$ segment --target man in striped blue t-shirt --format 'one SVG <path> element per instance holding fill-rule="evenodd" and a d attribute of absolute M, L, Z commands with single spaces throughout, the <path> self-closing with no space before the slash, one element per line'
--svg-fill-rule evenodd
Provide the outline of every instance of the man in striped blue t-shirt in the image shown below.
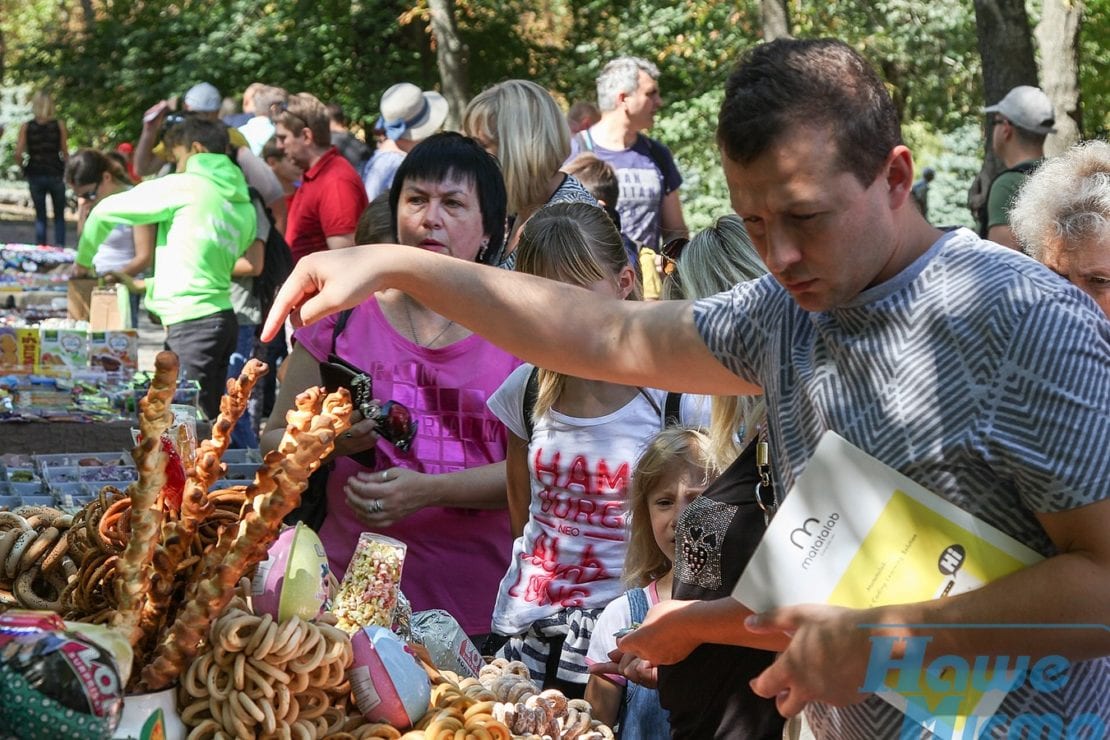
<path fill-rule="evenodd" d="M 897 113 L 883 84 L 865 60 L 843 43 L 824 40 L 780 40 L 750 49 L 728 82 L 717 136 L 732 201 L 771 275 L 697 303 L 615 301 L 569 286 L 438 257 L 419 250 L 363 250 L 343 257 L 327 254 L 302 261 L 283 289 L 263 337 L 275 335 L 286 312 L 296 307 L 295 319 L 311 321 L 386 288 L 400 288 L 439 314 L 460 321 L 526 361 L 569 375 L 690 392 L 726 395 L 765 393 L 771 423 L 773 460 L 784 491 L 805 467 L 822 433 L 831 429 L 892 467 L 1042 553 L 1045 560 L 974 591 L 940 600 L 863 611 L 808 604 L 754 617 L 732 600 L 663 603 L 619 646 L 656 663 L 675 663 L 703 642 L 740 644 L 784 651 L 751 686 L 790 716 L 805 709 L 817 736 L 836 740 L 902 737 L 902 713 L 862 690 L 867 672 L 871 632 L 859 625 L 899 623 L 906 637 L 932 637 L 929 656 L 1056 656 L 1068 666 L 1010 691 L 985 734 L 1039 737 L 1056 726 L 1076 737 L 1105 737 L 1110 724 L 1110 628 L 1110 562 L 1110 324 L 1088 297 L 1032 260 L 959 229 L 944 231 L 931 227 L 912 204 L 913 160 L 900 135 Z M 943 625 L 1061 625 L 1076 628 L 942 629 Z"/>

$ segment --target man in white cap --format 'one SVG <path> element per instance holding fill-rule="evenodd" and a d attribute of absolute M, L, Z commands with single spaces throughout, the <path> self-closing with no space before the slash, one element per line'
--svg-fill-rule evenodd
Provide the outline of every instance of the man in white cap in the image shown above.
<path fill-rule="evenodd" d="M 390 188 L 394 175 L 407 152 L 418 143 L 439 130 L 446 119 L 449 108 L 447 100 L 439 93 L 432 91 L 423 91 L 415 85 L 407 82 L 394 84 L 383 93 L 380 105 L 380 116 L 374 128 L 384 137 L 361 174 L 367 196 L 371 201 Z"/>
<path fill-rule="evenodd" d="M 1044 92 L 1035 87 L 1022 85 L 1011 89 L 1001 101 L 983 110 L 994 117 L 991 138 L 992 150 L 1006 168 L 992 181 L 985 209 L 980 213 L 980 234 L 990 240 L 1014 249 L 1021 250 L 1009 224 L 1009 210 L 1017 192 L 1028 175 L 1044 158 L 1044 142 L 1047 134 L 1055 132 L 1054 121 L 1055 115 L 1052 103 Z"/>

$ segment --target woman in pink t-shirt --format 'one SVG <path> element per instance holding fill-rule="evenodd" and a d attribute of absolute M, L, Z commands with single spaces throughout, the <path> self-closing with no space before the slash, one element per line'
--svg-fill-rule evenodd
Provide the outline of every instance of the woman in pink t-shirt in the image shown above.
<path fill-rule="evenodd" d="M 262 439 L 263 450 L 275 448 L 296 393 L 321 382 L 319 365 L 332 352 L 372 376 L 375 399 L 399 401 L 410 409 L 419 427 L 408 453 L 379 438 L 373 420 L 358 420 L 337 442 L 327 492 L 327 516 L 320 531 L 333 570 L 341 578 L 361 531 L 372 530 L 400 539 L 408 546 L 401 587 L 416 611 L 440 607 L 453 615 L 469 635 L 488 634 L 493 603 L 512 548 L 506 504 L 505 473 L 506 433 L 502 424 L 486 407 L 486 401 L 520 361 L 458 324 L 435 313 L 398 290 L 386 290 L 354 308 L 342 330 L 336 333 L 337 315 L 298 331 L 268 432 Z M 399 169 L 390 193 L 396 238 L 402 244 L 481 263 L 502 241 L 506 206 L 504 184 L 495 159 L 472 140 L 451 132 L 428 137 L 411 151 Z M 348 456 L 374 448 L 374 465 L 366 467 Z"/>

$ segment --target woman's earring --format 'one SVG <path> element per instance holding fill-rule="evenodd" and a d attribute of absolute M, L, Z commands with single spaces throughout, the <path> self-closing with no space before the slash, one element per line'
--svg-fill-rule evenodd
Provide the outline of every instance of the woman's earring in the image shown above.
<path fill-rule="evenodd" d="M 477 255 L 477 261 L 481 262 L 484 258 L 487 250 L 488 244 L 488 239 L 483 239 L 480 243 L 480 249 Z"/>

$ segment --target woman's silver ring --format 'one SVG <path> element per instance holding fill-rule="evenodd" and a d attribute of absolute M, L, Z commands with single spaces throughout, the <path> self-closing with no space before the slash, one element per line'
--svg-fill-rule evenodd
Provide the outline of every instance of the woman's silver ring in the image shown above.
<path fill-rule="evenodd" d="M 368 502 L 367 511 L 370 514 L 376 514 L 384 511 L 384 502 L 380 499 L 372 499 Z"/>
<path fill-rule="evenodd" d="M 388 475 L 388 471 L 383 471 L 382 474 L 382 482 L 388 482 L 390 479 Z"/>

